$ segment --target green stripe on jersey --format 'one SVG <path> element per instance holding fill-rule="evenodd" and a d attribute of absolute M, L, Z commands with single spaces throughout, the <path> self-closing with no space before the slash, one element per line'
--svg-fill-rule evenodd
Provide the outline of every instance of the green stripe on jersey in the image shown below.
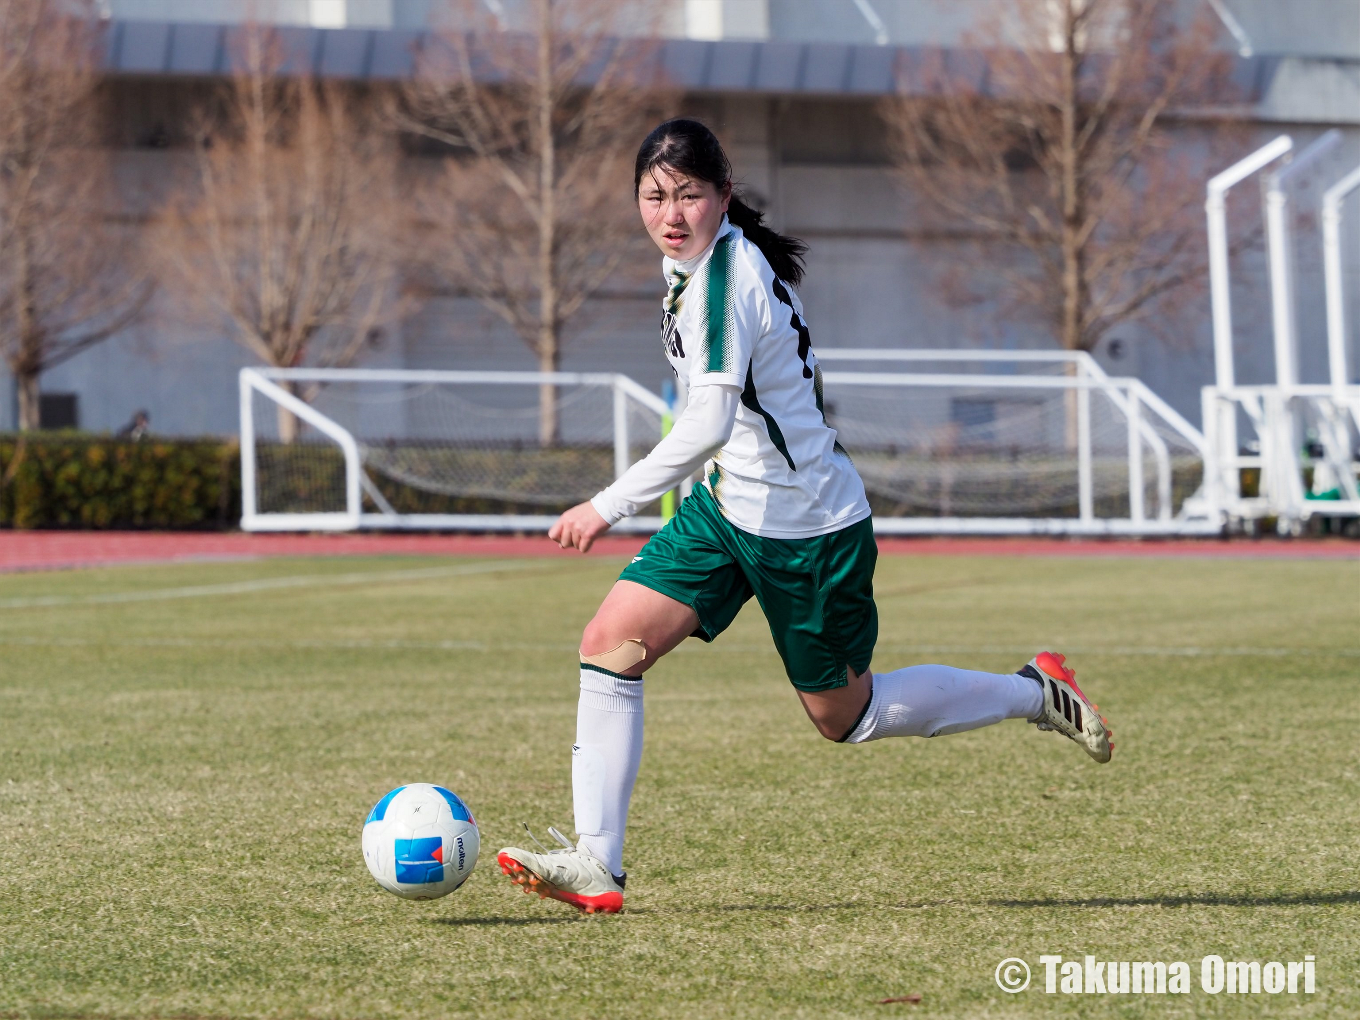
<path fill-rule="evenodd" d="M 731 372 L 734 367 L 729 362 L 729 333 L 731 322 L 729 306 L 731 293 L 731 275 L 733 264 L 733 235 L 729 234 L 720 240 L 715 246 L 707 266 L 706 295 L 706 319 L 705 340 L 708 357 L 706 371 L 711 372 Z"/>

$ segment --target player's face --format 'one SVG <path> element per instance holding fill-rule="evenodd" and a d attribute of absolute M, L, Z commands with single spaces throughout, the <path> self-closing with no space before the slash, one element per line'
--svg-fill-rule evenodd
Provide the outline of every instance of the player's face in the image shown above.
<path fill-rule="evenodd" d="M 701 254 L 713 240 L 730 203 L 731 187 L 727 185 L 721 189 L 709 182 L 657 168 L 642 178 L 638 199 L 641 216 L 650 236 L 663 253 L 680 262 Z"/>

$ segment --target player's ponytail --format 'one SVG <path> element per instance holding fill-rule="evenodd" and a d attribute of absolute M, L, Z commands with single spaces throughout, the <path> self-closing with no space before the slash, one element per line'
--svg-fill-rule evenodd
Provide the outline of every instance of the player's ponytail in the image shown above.
<path fill-rule="evenodd" d="M 655 128 L 644 140 L 635 160 L 634 191 L 637 198 L 642 177 L 658 168 L 706 181 L 720 189 L 733 183 L 731 164 L 716 136 L 701 122 L 680 118 L 668 121 Z M 778 278 L 794 286 L 800 285 L 804 271 L 803 257 L 807 251 L 807 245 L 799 239 L 780 234 L 764 224 L 763 214 L 747 205 L 734 188 L 728 210 L 728 217 L 763 254 Z"/>
<path fill-rule="evenodd" d="M 800 284 L 804 273 L 803 257 L 808 249 L 806 244 L 797 238 L 779 234 L 763 223 L 764 214 L 747 205 L 734 190 L 727 213 L 731 222 L 742 229 L 746 237 L 760 249 L 778 278 L 796 287 Z"/>

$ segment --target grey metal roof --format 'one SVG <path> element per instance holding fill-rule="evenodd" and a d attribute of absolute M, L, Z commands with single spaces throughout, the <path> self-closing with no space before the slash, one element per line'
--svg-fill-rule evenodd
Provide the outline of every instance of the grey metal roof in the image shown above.
<path fill-rule="evenodd" d="M 658 68 L 672 85 L 694 91 L 847 94 L 881 94 L 891 91 L 900 48 L 826 43 L 669 40 L 662 41 L 656 56 Z M 235 38 L 243 31 L 242 26 L 126 20 L 111 22 L 106 38 L 105 69 L 111 73 L 143 75 L 220 75 L 226 72 Z M 289 59 L 285 69 L 338 78 L 396 80 L 411 75 L 414 55 L 434 38 L 424 31 L 395 29 L 323 29 L 281 25 L 274 30 Z"/>
<path fill-rule="evenodd" d="M 779 41 L 708 41 L 668 39 L 658 43 L 652 70 L 658 80 L 688 91 L 783 95 L 878 96 L 898 90 L 930 92 L 942 69 L 986 89 L 985 55 L 974 50 Z M 1236 60 L 1234 76 L 1244 98 L 1266 119 L 1360 123 L 1360 60 L 1259 56 Z M 439 42 L 432 32 L 404 29 L 324 29 L 281 25 L 274 29 L 287 57 L 283 71 L 357 80 L 399 80 L 412 75 L 416 53 Z M 107 72 L 130 75 L 215 76 L 224 74 L 243 26 L 125 20 L 109 22 L 104 65 Z M 1324 84 L 1327 102 L 1319 103 L 1316 89 Z"/>
<path fill-rule="evenodd" d="M 229 70 L 229 55 L 244 30 L 242 26 L 132 20 L 111 22 L 105 37 L 104 69 L 114 74 L 220 76 Z M 282 69 L 287 73 L 309 72 L 328 77 L 359 79 L 399 79 L 411 75 L 414 56 L 424 33 L 406 30 L 360 29 L 321 29 L 281 25 L 274 30 L 287 59 Z"/>
<path fill-rule="evenodd" d="M 813 42 L 704 42 L 693 39 L 664 39 L 657 55 L 658 68 L 671 85 L 693 91 L 808 92 L 880 95 L 891 90 L 900 49 L 893 46 L 859 46 Z M 229 24 L 115 21 L 106 35 L 105 70 L 124 75 L 222 75 L 242 27 Z M 275 30 L 288 59 L 285 71 L 308 71 L 330 78 L 397 80 L 411 75 L 414 55 L 431 42 L 431 35 L 422 31 L 395 29 L 315 29 L 282 25 Z"/>

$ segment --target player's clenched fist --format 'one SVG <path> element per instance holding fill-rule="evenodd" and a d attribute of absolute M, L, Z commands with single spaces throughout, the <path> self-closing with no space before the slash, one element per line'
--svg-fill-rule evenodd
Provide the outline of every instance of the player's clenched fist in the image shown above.
<path fill-rule="evenodd" d="M 548 531 L 548 537 L 564 549 L 574 547 L 583 552 L 587 552 L 595 540 L 610 527 L 609 523 L 597 512 L 591 502 L 587 501 L 576 506 L 563 513 Z"/>

